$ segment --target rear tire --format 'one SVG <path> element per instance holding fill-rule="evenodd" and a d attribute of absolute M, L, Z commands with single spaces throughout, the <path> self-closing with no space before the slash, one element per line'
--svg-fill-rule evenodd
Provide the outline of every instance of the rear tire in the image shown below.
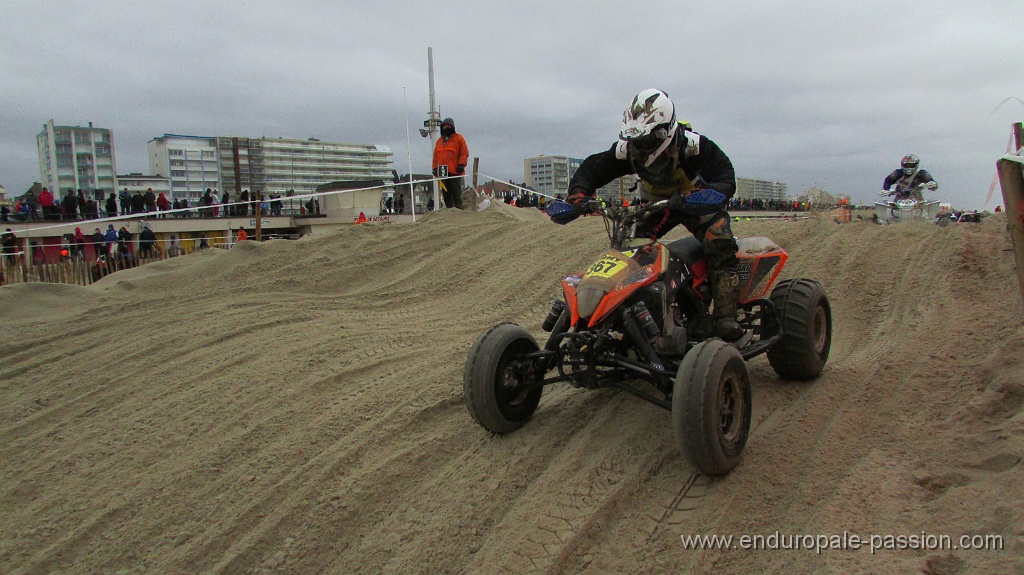
<path fill-rule="evenodd" d="M 672 426 L 680 452 L 700 471 L 708 475 L 720 475 L 728 472 L 738 463 L 748 436 L 752 412 L 751 391 L 746 364 L 737 348 L 718 339 L 711 339 L 694 346 L 684 357 L 674 384 L 672 404 Z"/>
<path fill-rule="evenodd" d="M 832 328 L 831 307 L 824 288 L 818 281 L 800 278 L 784 280 L 773 289 L 770 299 L 781 315 L 783 338 L 767 352 L 769 363 L 778 375 L 786 379 L 797 380 L 808 380 L 818 376 L 826 364 L 830 351 Z"/>
<path fill-rule="evenodd" d="M 469 413 L 481 426 L 492 432 L 502 434 L 516 430 L 527 422 L 536 410 L 543 391 L 542 387 L 523 389 L 518 387 L 527 382 L 532 370 L 531 364 L 519 361 L 518 356 L 538 351 L 539 347 L 532 335 L 515 323 L 501 323 L 490 328 L 477 339 L 468 356 L 464 372 L 464 394 Z"/>

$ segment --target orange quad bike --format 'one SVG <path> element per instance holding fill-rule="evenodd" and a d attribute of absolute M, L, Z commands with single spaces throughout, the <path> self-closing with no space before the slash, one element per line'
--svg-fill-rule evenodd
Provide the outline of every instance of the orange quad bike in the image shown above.
<path fill-rule="evenodd" d="M 592 199 L 587 209 L 603 216 L 611 245 L 585 272 L 565 276 L 562 281 L 563 298 L 556 299 L 541 328 L 550 334 L 542 348 L 528 330 L 511 322 L 498 323 L 481 334 L 469 352 L 464 371 L 464 394 L 469 412 L 482 427 L 494 433 L 506 434 L 524 425 L 537 409 L 544 386 L 562 382 L 584 389 L 618 388 L 671 412 L 671 426 L 680 451 L 700 471 L 711 476 L 727 473 L 738 463 L 748 437 L 752 411 L 752 397 L 746 360 L 765 353 L 772 368 L 785 380 L 807 380 L 819 376 L 829 356 L 832 332 L 830 303 L 821 283 L 808 279 L 777 280 L 787 260 L 787 253 L 767 237 L 738 239 L 739 322 L 745 333 L 737 342 L 726 342 L 713 336 L 708 264 L 700 242 L 692 236 L 667 243 L 635 238 L 636 223 L 655 212 L 668 209 L 665 201 L 638 206 L 611 205 Z M 708 189 L 694 193 L 694 212 L 721 204 L 725 197 Z"/>

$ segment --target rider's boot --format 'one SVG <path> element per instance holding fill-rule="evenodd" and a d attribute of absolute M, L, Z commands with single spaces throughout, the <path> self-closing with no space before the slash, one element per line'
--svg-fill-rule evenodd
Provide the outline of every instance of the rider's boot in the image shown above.
<path fill-rule="evenodd" d="M 713 329 L 716 336 L 726 341 L 736 341 L 743 335 L 743 331 L 736 319 L 739 282 L 738 274 L 733 271 L 712 271 L 710 279 L 710 284 L 714 306 L 713 315 Z"/>

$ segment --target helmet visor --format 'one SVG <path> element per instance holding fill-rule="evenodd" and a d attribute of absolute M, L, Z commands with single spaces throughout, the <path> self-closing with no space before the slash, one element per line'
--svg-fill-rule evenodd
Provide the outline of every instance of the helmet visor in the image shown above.
<path fill-rule="evenodd" d="M 674 133 L 670 134 L 666 128 L 658 128 L 650 133 L 634 139 L 627 140 L 629 152 L 631 157 L 646 167 L 651 166 L 659 156 L 666 150 L 673 139 Z"/>

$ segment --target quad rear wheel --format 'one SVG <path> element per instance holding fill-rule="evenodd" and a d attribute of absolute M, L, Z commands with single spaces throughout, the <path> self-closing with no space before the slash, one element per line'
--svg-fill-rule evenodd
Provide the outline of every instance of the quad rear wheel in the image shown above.
<path fill-rule="evenodd" d="M 770 298 L 780 315 L 783 338 L 766 353 L 770 364 L 782 378 L 796 380 L 807 380 L 818 376 L 824 368 L 830 352 L 832 323 L 830 303 L 823 286 L 817 281 L 800 278 L 781 281 L 772 291 Z"/>
<path fill-rule="evenodd" d="M 684 356 L 674 383 L 672 403 L 672 426 L 680 451 L 700 471 L 709 475 L 719 475 L 729 472 L 738 462 L 748 436 L 752 410 L 751 394 L 748 371 L 744 359 L 736 348 L 718 339 L 712 339 L 697 344 Z"/>
<path fill-rule="evenodd" d="M 534 382 L 536 370 L 533 362 L 521 359 L 522 355 L 538 351 L 539 347 L 532 335 L 515 323 L 501 323 L 490 328 L 478 337 L 468 356 L 464 372 L 464 395 L 469 412 L 480 425 L 491 432 L 503 434 L 516 430 L 528 421 L 538 407 L 543 387 L 524 387 L 525 384 Z"/>

